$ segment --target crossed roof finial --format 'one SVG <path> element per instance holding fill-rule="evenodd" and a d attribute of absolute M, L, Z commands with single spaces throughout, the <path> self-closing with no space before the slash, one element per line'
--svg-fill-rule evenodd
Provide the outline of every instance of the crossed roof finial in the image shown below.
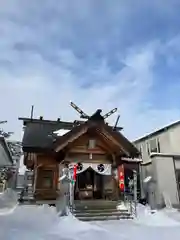
<path fill-rule="evenodd" d="M 117 110 L 117 108 L 115 108 L 110 111 L 103 116 L 101 115 L 102 111 L 102 109 L 97 109 L 95 113 L 94 114 L 90 116 L 88 115 L 81 109 L 75 104 L 72 102 L 70 102 L 70 104 L 77 112 L 81 114 L 80 117 L 81 118 L 95 120 L 97 121 L 102 120 L 100 121 L 104 120 L 103 121 L 111 115 L 115 113 Z"/>

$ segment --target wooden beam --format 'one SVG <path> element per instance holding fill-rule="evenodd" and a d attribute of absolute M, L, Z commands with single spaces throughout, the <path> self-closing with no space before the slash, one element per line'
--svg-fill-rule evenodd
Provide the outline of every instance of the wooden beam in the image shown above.
<path fill-rule="evenodd" d="M 73 136 L 69 137 L 71 138 L 67 140 L 63 143 L 58 146 L 55 150 L 57 152 L 59 152 L 61 150 L 70 143 L 74 141 L 78 138 L 85 133 L 86 133 L 87 129 L 87 127 L 83 127 L 85 128 L 82 128 L 82 130 Z"/>
<path fill-rule="evenodd" d="M 100 155 L 107 153 L 103 151 L 103 153 L 101 150 L 95 149 L 83 149 L 69 148 L 68 152 L 73 153 L 81 153 L 85 154 L 83 153 L 91 154 L 89 153 L 96 154 L 102 154 Z"/>
<path fill-rule="evenodd" d="M 113 154 L 116 149 L 117 152 L 117 146 L 115 150 L 115 148 L 113 148 L 113 145 L 109 145 L 108 146 L 107 141 L 105 141 L 103 137 L 98 134 L 94 131 L 94 134 L 92 131 L 89 135 L 89 131 L 85 137 L 85 139 L 80 139 L 70 143 L 68 145 L 69 152 L 73 152 L 84 153 L 92 153 L 103 154 L 103 153 L 95 149 L 88 149 L 83 143 L 92 138 L 96 139 L 97 143 L 96 142 L 96 147 L 98 147 L 104 151 L 104 153 Z M 82 146 L 80 145 L 75 145 L 78 144 L 82 144 Z M 74 149 L 77 148 L 76 150 Z M 109 143 L 111 143 L 110 141 Z"/>
<path fill-rule="evenodd" d="M 142 161 L 142 159 L 138 158 L 133 158 L 121 157 L 121 160 L 124 161 L 130 162 L 133 163 L 141 163 Z"/>
<path fill-rule="evenodd" d="M 102 133 L 98 132 L 98 136 L 100 137 L 101 141 L 103 141 L 109 148 L 110 150 L 111 148 L 111 152 L 121 153 L 122 152 L 123 153 L 121 148 L 115 144 L 108 138 Z"/>
<path fill-rule="evenodd" d="M 97 132 L 100 134 L 104 135 L 106 138 L 115 143 L 113 144 L 119 146 L 120 149 L 128 156 L 129 156 L 129 152 L 123 147 L 121 143 L 120 143 L 115 139 L 108 133 L 104 130 L 101 132 L 100 128 Z"/>
<path fill-rule="evenodd" d="M 108 144 L 106 140 L 102 135 L 98 134 L 98 136 L 100 140 L 103 144 L 109 153 L 112 154 L 117 151 L 117 148 L 114 147 L 112 143 L 111 145 L 111 141 L 107 141 L 110 143 Z"/>

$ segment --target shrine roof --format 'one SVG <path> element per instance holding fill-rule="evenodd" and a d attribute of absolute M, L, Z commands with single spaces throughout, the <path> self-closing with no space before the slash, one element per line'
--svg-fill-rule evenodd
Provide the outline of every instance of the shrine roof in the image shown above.
<path fill-rule="evenodd" d="M 61 148 L 62 145 L 62 149 L 67 146 L 70 141 L 74 141 L 73 139 L 73 136 L 77 136 L 77 138 L 74 138 L 75 139 L 76 139 L 83 134 L 89 129 L 95 129 L 96 132 L 97 130 L 103 133 L 104 131 L 108 133 L 116 142 L 120 143 L 124 149 L 128 152 L 129 156 L 136 157 L 140 155 L 140 154 L 136 147 L 121 133 L 117 131 L 114 131 L 112 127 L 103 122 L 98 122 L 89 120 L 84 123 L 79 125 L 79 126 L 74 127 L 73 129 L 62 136 L 57 136 L 54 145 L 55 150 L 58 146 L 58 148 Z"/>
<path fill-rule="evenodd" d="M 41 118 L 39 119 L 24 118 L 20 118 L 18 119 L 23 121 L 24 129 L 24 133 L 22 141 L 22 146 L 23 150 L 28 149 L 38 150 L 45 149 L 51 149 L 53 143 L 57 136 L 57 135 L 53 133 L 58 131 L 62 129 L 67 130 L 73 130 L 73 132 L 75 128 L 78 124 L 82 125 L 86 122 L 84 121 L 75 120 L 74 122 L 60 121 L 58 118 L 56 121 L 50 120 L 45 120 Z"/>
<path fill-rule="evenodd" d="M 43 149 L 46 148 L 50 148 L 53 142 L 54 138 L 54 132 L 59 130 L 62 129 L 69 129 L 69 130 L 73 128 L 73 123 L 71 122 L 64 122 L 59 120 L 55 121 L 39 119 L 19 118 L 19 120 L 23 120 L 24 129 L 24 133 L 22 143 L 22 147 L 25 148 L 39 148 Z"/>

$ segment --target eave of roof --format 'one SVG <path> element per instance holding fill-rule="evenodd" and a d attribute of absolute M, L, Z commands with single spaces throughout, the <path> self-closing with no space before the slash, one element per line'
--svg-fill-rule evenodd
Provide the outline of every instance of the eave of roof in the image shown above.
<path fill-rule="evenodd" d="M 108 130 L 110 134 L 113 134 L 111 135 L 117 139 L 117 140 L 122 141 L 123 141 L 124 144 L 126 144 L 126 147 L 127 145 L 129 152 L 131 148 L 131 150 L 134 154 L 135 156 L 139 156 L 140 154 L 139 150 L 138 150 L 134 144 L 135 143 L 130 142 L 121 132 L 113 131 L 113 129 L 109 126 L 106 125 L 105 128 L 106 129 Z"/>
<path fill-rule="evenodd" d="M 174 127 L 180 124 L 180 120 L 177 121 L 165 126 L 164 127 L 157 130 L 142 137 L 137 139 L 134 141 L 132 142 L 135 144 L 139 143 L 140 142 L 156 136 L 159 134 L 160 134 L 168 130 L 169 129 Z"/>
<path fill-rule="evenodd" d="M 69 127 L 67 128 L 72 128 L 72 126 L 76 124 L 76 123 L 64 121 L 56 120 L 57 121 L 51 120 L 39 119 L 23 118 L 18 118 L 18 120 L 22 120 L 23 121 L 23 125 L 26 126 L 28 122 L 29 123 L 39 123 L 44 124 L 59 125 L 63 125 Z"/>
<path fill-rule="evenodd" d="M 32 118 L 34 119 L 29 118 L 25 118 L 21 117 L 17 119 L 23 121 L 23 125 L 26 126 L 28 122 L 29 123 L 38 123 L 45 124 L 58 125 L 62 125 L 62 129 L 69 130 L 70 130 L 75 126 L 79 124 L 83 124 L 87 121 L 77 120 L 71 122 L 67 121 L 55 120 L 57 121 L 51 120 L 42 119 L 38 119 Z M 119 132 L 120 131 L 124 128 L 116 126 L 116 128 Z M 106 124 L 108 125 L 107 122 Z"/>

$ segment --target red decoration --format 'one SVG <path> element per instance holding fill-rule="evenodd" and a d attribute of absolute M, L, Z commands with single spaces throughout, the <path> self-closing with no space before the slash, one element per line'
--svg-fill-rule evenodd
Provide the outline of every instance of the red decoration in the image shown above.
<path fill-rule="evenodd" d="M 124 180 L 124 166 L 122 165 L 118 167 L 118 175 L 119 183 L 119 187 L 121 191 L 124 191 L 125 187 Z"/>
<path fill-rule="evenodd" d="M 77 165 L 74 165 L 73 170 L 73 180 L 76 181 L 77 175 Z"/>
<path fill-rule="evenodd" d="M 120 181 L 120 186 L 119 184 L 120 190 L 124 191 L 124 183 L 121 183 Z"/>

